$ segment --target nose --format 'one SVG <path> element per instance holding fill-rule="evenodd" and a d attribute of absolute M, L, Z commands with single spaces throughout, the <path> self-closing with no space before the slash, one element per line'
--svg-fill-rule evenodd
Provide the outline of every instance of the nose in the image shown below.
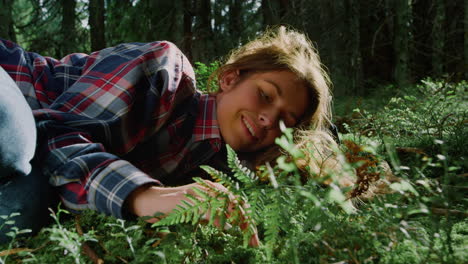
<path fill-rule="evenodd" d="M 278 117 L 279 116 L 278 111 L 277 111 L 273 109 L 269 109 L 264 111 L 259 114 L 259 122 L 262 127 L 267 130 L 273 129 L 277 127 L 278 127 L 279 120 Z"/>

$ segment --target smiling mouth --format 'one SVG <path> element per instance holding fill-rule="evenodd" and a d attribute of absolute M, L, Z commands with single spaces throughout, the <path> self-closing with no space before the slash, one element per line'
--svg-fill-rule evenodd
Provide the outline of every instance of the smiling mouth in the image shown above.
<path fill-rule="evenodd" d="M 243 122 L 247 128 L 247 129 L 251 135 L 255 140 L 259 140 L 258 139 L 253 128 L 252 127 L 245 119 L 245 118 L 242 117 L 242 120 Z"/>

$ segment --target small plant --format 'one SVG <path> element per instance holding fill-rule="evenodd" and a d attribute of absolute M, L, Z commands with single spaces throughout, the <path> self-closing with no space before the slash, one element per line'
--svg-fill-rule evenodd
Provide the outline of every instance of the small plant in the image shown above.
<path fill-rule="evenodd" d="M 125 225 L 125 220 L 119 219 L 117 219 L 117 223 L 116 224 L 112 223 L 108 223 L 107 225 L 117 227 L 123 231 L 123 233 L 112 234 L 117 238 L 121 237 L 125 238 L 126 241 L 133 256 L 134 257 L 136 257 L 132 239 L 131 232 L 137 230 L 141 228 L 139 225 L 134 225 L 127 227 Z"/>
<path fill-rule="evenodd" d="M 161 220 L 152 225 L 155 227 L 185 223 L 197 224 L 208 214 L 209 224 L 213 224 L 215 220 L 219 221 L 219 226 L 224 227 L 227 223 L 231 225 L 242 224 L 248 226 L 244 233 L 244 245 L 248 244 L 250 237 L 256 232 L 252 228 L 256 226 L 252 220 L 250 210 L 245 211 L 243 205 L 248 203 L 248 197 L 245 192 L 244 188 L 239 186 L 251 187 L 257 179 L 254 173 L 241 165 L 234 151 L 227 145 L 228 155 L 228 165 L 233 172 L 232 177 L 222 172 L 208 166 L 201 167 L 218 182 L 224 185 L 230 192 L 225 192 L 209 185 L 200 178 L 194 178 L 195 181 L 207 189 L 211 194 L 209 195 L 205 192 L 197 188 L 193 188 L 198 197 L 188 194 L 186 196 L 190 202 L 186 201 L 182 201 L 173 212 Z M 241 211 L 246 213 L 240 215 Z"/>
<path fill-rule="evenodd" d="M 7 259 L 15 241 L 18 235 L 30 233 L 32 231 L 29 229 L 23 229 L 21 230 L 16 227 L 14 218 L 21 215 L 19 214 L 21 213 L 14 212 L 16 213 L 12 213 L 9 215 L 1 215 L 0 217 L 3 221 L 3 223 L 0 227 L 0 230 L 10 227 L 10 231 L 6 233 L 6 236 L 10 237 L 11 239 L 5 252 L 4 258 L 0 258 L 0 263 L 6 263 Z"/>
<path fill-rule="evenodd" d="M 315 177 L 302 178 L 296 164 L 316 148 L 312 145 L 300 150 L 293 144 L 291 130 L 282 126 L 283 135 L 275 141 L 286 153 L 277 159 L 276 165 L 266 164 L 255 171 L 246 168 L 233 150 L 227 147 L 228 171 L 220 171 L 207 166 L 201 167 L 216 181 L 224 186 L 229 192 L 211 188 L 200 179 L 195 179 L 210 195 L 199 189 L 174 211 L 153 226 L 142 221 L 123 221 L 94 212 L 86 212 L 79 218 L 86 235 L 77 234 L 73 220 L 57 221 L 66 212 L 61 209 L 54 213 L 55 225 L 42 231 L 38 236 L 27 240 L 16 238 L 10 245 L 3 245 L 4 252 L 9 249 L 18 250 L 17 254 L 8 256 L 8 262 L 51 263 L 91 263 L 81 250 L 84 242 L 106 263 L 351 263 L 466 263 L 466 242 L 468 238 L 466 212 L 467 202 L 463 192 L 466 188 L 466 103 L 466 81 L 454 85 L 427 79 L 415 92 L 391 100 L 384 109 L 373 112 L 363 109 L 354 112 L 352 122 L 348 126 L 348 134 L 342 136 L 343 159 L 348 159 L 347 168 L 370 179 L 384 180 L 377 165 L 384 159 L 389 162 L 392 172 L 401 180 L 386 183 L 391 192 L 374 197 L 354 207 L 348 198 L 352 192 L 366 192 L 366 181 L 358 182 L 358 188 L 343 188 L 334 182 L 342 176 L 339 172 L 331 172 L 326 179 Z M 253 229 L 240 229 L 239 222 L 248 222 L 252 228 L 256 225 L 261 244 L 258 248 L 245 247 Z M 233 225 L 228 231 L 212 226 L 216 221 Z M 235 201 L 235 210 L 244 210 L 244 216 L 232 214 L 228 205 Z M 201 74 L 209 76 L 213 69 L 204 68 Z M 205 218 L 209 224 L 205 225 L 198 223 Z M 18 252 L 23 246 L 30 251 Z M 250 204 L 248 209 L 241 204 Z"/>
<path fill-rule="evenodd" d="M 216 61 L 207 65 L 203 63 L 199 62 L 195 62 L 195 73 L 197 77 L 196 79 L 197 81 L 197 87 L 200 91 L 207 92 L 214 92 L 212 87 L 217 87 L 216 78 L 214 78 L 210 80 L 212 73 L 216 71 L 216 69 L 220 67 L 220 62 Z M 207 89 L 210 87 L 212 89 Z"/>
<path fill-rule="evenodd" d="M 70 256 L 76 264 L 84 263 L 83 257 L 81 253 L 81 247 L 83 242 L 88 241 L 97 241 L 92 231 L 79 236 L 77 232 L 69 230 L 61 224 L 59 219 L 61 214 L 69 214 L 69 212 L 63 209 L 59 208 L 56 214 L 52 209 L 51 211 L 51 217 L 55 220 L 55 224 L 51 227 L 44 230 L 50 234 L 50 240 L 59 244 L 53 249 L 57 251 L 62 251 L 64 256 Z"/>
<path fill-rule="evenodd" d="M 416 86 L 418 92 L 400 97 L 393 97 L 381 112 L 371 113 L 364 111 L 360 112 L 364 118 L 360 120 L 360 124 L 363 128 L 371 125 L 373 129 L 369 129 L 367 133 L 374 133 L 381 138 L 385 137 L 400 138 L 403 140 L 417 141 L 422 142 L 429 138 L 434 138 L 446 141 L 453 141 L 454 144 L 463 144 L 461 137 L 467 135 L 466 124 L 468 117 L 468 105 L 466 95 L 468 88 L 468 84 L 465 80 L 459 83 L 449 83 L 427 79 L 422 81 L 422 84 Z M 461 152 L 465 151 L 453 144 L 453 147 Z M 402 141 L 397 143 L 410 143 Z"/>

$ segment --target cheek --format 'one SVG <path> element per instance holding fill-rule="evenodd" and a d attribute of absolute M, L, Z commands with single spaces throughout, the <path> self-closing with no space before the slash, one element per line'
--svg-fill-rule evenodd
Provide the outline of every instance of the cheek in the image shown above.
<path fill-rule="evenodd" d="M 261 102 L 259 96 L 258 97 L 255 93 L 251 93 L 251 94 L 245 96 L 241 98 L 241 101 L 245 102 L 245 103 L 250 109 L 254 109 L 256 110 L 260 108 Z"/>
<path fill-rule="evenodd" d="M 262 104 L 262 99 L 259 93 L 258 88 L 253 85 L 249 86 L 244 89 L 244 93 L 240 96 L 241 101 L 253 108 L 257 108 L 261 106 Z"/>
<path fill-rule="evenodd" d="M 281 135 L 279 128 L 278 129 L 270 130 L 267 135 L 264 142 L 267 146 L 274 144 L 275 139 Z"/>

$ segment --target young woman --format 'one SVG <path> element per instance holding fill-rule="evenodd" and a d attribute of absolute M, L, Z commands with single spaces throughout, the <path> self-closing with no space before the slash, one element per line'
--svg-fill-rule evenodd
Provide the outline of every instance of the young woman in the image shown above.
<path fill-rule="evenodd" d="M 33 111 L 35 126 L 30 119 L 21 127 L 15 126 L 15 117 L 8 107 L 0 108 L 6 121 L 4 133 L 16 134 L 14 138 L 2 138 L 1 166 L 10 169 L 1 171 L 0 214 L 5 215 L 18 211 L 22 214 L 14 219 L 20 228 L 33 228 L 36 232 L 43 224 L 51 190 L 56 190 L 63 204 L 72 211 L 91 209 L 120 218 L 135 216 L 152 216 L 157 212 L 168 213 L 196 187 L 203 189 L 199 184 L 191 183 L 191 174 L 200 165 L 214 161 L 227 144 L 255 165 L 278 155 L 273 140 L 280 135 L 279 121 L 283 120 L 288 127 L 301 127 L 311 129 L 321 137 L 329 139 L 330 99 L 328 79 L 310 42 L 303 34 L 280 27 L 266 33 L 231 53 L 226 62 L 215 74 L 220 89 L 214 94 L 201 94 L 195 87 L 195 78 L 192 67 L 186 58 L 176 46 L 168 42 L 122 44 L 90 54 L 71 54 L 60 61 L 25 51 L 14 43 L 7 41 L 0 42 L 0 64 L 16 83 L 30 108 L 22 107 L 19 112 L 27 116 Z M 21 101 L 16 88 L 11 85 L 2 97 Z M 21 157 L 22 163 L 16 164 L 4 158 L 9 152 Z M 37 127 L 37 147 L 30 143 L 36 132 L 33 126 Z M 214 188 L 223 189 L 221 185 L 207 181 Z M 25 196 L 13 195 L 28 192 Z M 29 162 L 34 170 L 29 171 Z M 13 146 L 9 150 L 3 146 Z M 8 231 L 2 228 L 0 233 Z"/>

